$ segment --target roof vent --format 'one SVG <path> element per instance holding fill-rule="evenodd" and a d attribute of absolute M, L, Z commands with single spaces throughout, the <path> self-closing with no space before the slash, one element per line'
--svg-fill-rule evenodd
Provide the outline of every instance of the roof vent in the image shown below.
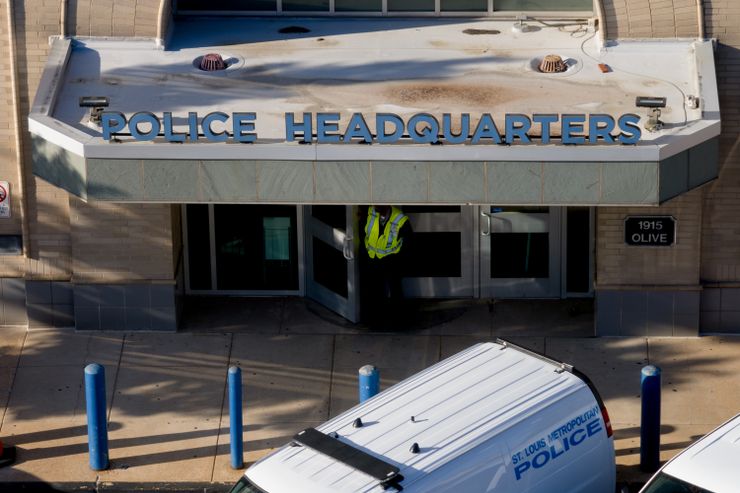
<path fill-rule="evenodd" d="M 363 427 L 364 424 L 363 423 L 360 417 L 359 417 L 355 419 L 352 426 L 355 428 L 358 428 Z"/>
<path fill-rule="evenodd" d="M 464 34 L 473 35 L 487 35 L 485 34 L 494 35 L 500 34 L 500 30 L 488 29 L 484 29 L 470 28 L 462 31 Z"/>
<path fill-rule="evenodd" d="M 307 28 L 302 26 L 288 26 L 282 28 L 278 30 L 279 33 L 288 34 L 294 34 L 309 33 L 310 29 Z"/>
<path fill-rule="evenodd" d="M 204 71 L 213 71 L 224 70 L 227 68 L 227 64 L 224 61 L 221 55 L 216 53 L 210 53 L 203 56 L 199 64 L 199 68 Z"/>
<path fill-rule="evenodd" d="M 414 454 L 418 454 L 420 452 L 420 448 L 418 444 L 419 443 L 414 442 L 410 448 L 410 452 Z"/>
<path fill-rule="evenodd" d="M 545 73 L 558 73 L 565 72 L 568 68 L 568 66 L 559 55 L 550 54 L 544 57 L 540 63 L 538 67 L 539 71 Z"/>

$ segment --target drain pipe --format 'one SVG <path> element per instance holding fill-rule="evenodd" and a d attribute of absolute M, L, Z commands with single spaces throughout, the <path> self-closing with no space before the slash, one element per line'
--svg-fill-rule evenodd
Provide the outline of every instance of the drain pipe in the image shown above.
<path fill-rule="evenodd" d="M 165 29 L 165 20 L 166 16 L 165 13 L 167 10 L 166 5 L 170 5 L 171 0 L 160 0 L 160 3 L 158 12 L 157 35 L 156 43 L 158 48 L 163 49 L 165 48 L 165 38 L 166 34 Z"/>
<path fill-rule="evenodd" d="M 19 206 L 21 218 L 22 252 L 27 259 L 30 255 L 30 245 L 29 222 L 27 214 L 28 209 L 27 204 L 27 191 L 23 168 L 24 154 L 22 134 L 22 116 L 20 107 L 16 41 L 15 37 L 14 6 L 13 0 L 6 2 L 8 15 L 7 29 L 9 37 L 11 55 L 9 60 L 10 64 L 10 71 L 12 99 L 15 107 L 14 116 L 14 122 L 16 129 L 15 136 L 16 154 L 18 178 L 18 188 L 20 192 L 19 202 Z"/>
<path fill-rule="evenodd" d="M 68 0 L 61 0 L 60 11 L 60 34 L 62 39 L 65 39 L 67 36 L 67 12 Z"/>
<path fill-rule="evenodd" d="M 597 15 L 598 23 L 598 39 L 600 47 L 604 46 L 606 42 L 606 27 L 605 14 L 603 4 L 603 0 L 593 0 L 594 7 L 596 11 Z M 702 0 L 696 0 L 699 2 Z"/>
<path fill-rule="evenodd" d="M 699 38 L 703 40 L 705 37 L 704 16 L 704 12 L 702 2 L 702 0 L 696 0 L 697 11 L 698 29 Z"/>

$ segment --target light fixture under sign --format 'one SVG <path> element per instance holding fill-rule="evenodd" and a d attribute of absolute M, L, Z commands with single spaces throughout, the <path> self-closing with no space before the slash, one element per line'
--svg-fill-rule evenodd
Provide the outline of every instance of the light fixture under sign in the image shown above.
<path fill-rule="evenodd" d="M 666 107 L 666 97 L 650 97 L 638 96 L 635 103 L 637 107 L 642 107 L 649 108 L 648 113 L 648 120 L 645 124 L 645 129 L 650 132 L 660 131 L 664 123 L 660 120 L 661 112 L 660 108 Z"/>
<path fill-rule="evenodd" d="M 79 107 L 86 107 L 91 108 L 89 120 L 91 123 L 100 124 L 103 109 L 109 107 L 109 98 L 105 96 L 83 96 L 79 98 Z"/>

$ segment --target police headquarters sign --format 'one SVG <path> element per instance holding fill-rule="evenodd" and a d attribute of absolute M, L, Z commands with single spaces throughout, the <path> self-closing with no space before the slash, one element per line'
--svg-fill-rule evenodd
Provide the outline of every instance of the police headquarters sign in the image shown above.
<path fill-rule="evenodd" d="M 300 141 L 304 143 L 345 143 L 356 142 L 390 144 L 398 142 L 403 138 L 419 144 L 443 143 L 448 144 L 530 144 L 536 135 L 540 144 L 549 144 L 553 138 L 562 144 L 576 145 L 587 144 L 636 144 L 641 138 L 638 114 L 624 114 L 617 118 L 606 114 L 503 114 L 503 125 L 497 126 L 491 113 L 485 113 L 474 119 L 469 113 L 433 115 L 428 113 L 417 113 L 406 119 L 392 113 L 379 113 L 367 116 L 356 112 L 344 120 L 338 112 L 307 113 L 284 113 L 286 142 Z M 137 112 L 129 117 L 118 111 L 104 111 L 101 116 L 101 128 L 104 140 L 111 140 L 118 134 L 131 136 L 135 141 L 151 141 L 160 137 L 169 142 L 194 142 L 199 141 L 253 143 L 259 141 L 256 128 L 257 114 L 248 112 L 213 112 L 201 117 L 195 112 L 189 112 L 186 118 L 178 118 L 186 123 L 175 126 L 172 112 L 163 112 L 161 117 L 150 112 Z M 559 135 L 553 135 L 553 129 L 559 127 Z M 368 121 L 373 122 L 374 134 Z"/>
<path fill-rule="evenodd" d="M 676 220 L 671 216 L 628 216 L 625 220 L 625 244 L 633 246 L 671 246 L 675 243 L 676 227 Z"/>

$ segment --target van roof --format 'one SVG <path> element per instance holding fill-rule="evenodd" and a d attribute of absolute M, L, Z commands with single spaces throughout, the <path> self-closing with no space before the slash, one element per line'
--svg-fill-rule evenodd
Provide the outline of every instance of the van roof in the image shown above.
<path fill-rule="evenodd" d="M 740 416 L 739 414 L 698 441 L 676 457 L 662 469 L 665 473 L 703 488 L 717 493 L 736 492 L 740 481 L 740 434 Z"/>
<path fill-rule="evenodd" d="M 349 410 L 316 428 L 326 434 L 337 433 L 340 440 L 398 467 L 405 487 L 548 406 L 586 387 L 586 383 L 571 372 L 571 367 L 501 341 L 495 343 L 481 343 L 451 357 L 403 381 L 372 399 Z M 270 464 L 281 467 L 272 471 L 281 476 L 280 484 L 285 485 L 295 473 L 295 481 L 304 480 L 303 487 L 291 491 L 306 491 L 305 480 L 311 479 L 311 491 L 371 491 L 377 480 L 329 457 L 305 446 L 283 448 L 248 471 L 248 476 L 261 486 L 260 478 L 270 478 Z M 422 453 L 414 454 L 410 450 L 413 443 L 417 443 Z M 364 425 L 356 429 L 352 423 L 360 417 Z"/>

